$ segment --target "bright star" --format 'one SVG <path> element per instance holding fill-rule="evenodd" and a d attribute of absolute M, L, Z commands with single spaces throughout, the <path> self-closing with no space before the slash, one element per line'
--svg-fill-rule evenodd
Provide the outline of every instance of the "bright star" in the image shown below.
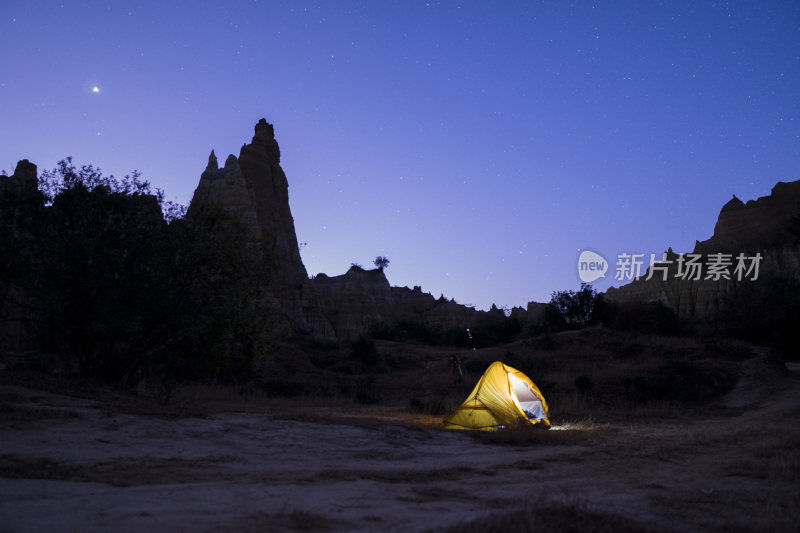
<path fill-rule="evenodd" d="M 92 88 L 92 92 L 95 93 L 99 93 L 100 91 L 99 87 L 95 86 Z"/>

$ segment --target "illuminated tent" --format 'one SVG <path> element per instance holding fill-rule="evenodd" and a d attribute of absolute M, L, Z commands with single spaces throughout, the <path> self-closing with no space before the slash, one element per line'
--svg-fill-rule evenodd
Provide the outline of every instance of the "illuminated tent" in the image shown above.
<path fill-rule="evenodd" d="M 533 382 L 523 373 L 500 362 L 495 362 L 490 365 L 468 397 L 459 408 L 443 421 L 443 427 L 450 429 L 469 429 L 492 430 L 519 423 L 536 424 L 543 424 L 549 428 L 550 424 L 548 406 L 542 394 Z"/>

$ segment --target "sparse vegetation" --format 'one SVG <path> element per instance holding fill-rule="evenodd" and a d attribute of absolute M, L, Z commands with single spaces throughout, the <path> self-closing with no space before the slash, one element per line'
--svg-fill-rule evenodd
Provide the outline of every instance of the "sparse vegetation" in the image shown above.
<path fill-rule="evenodd" d="M 448 414 L 450 410 L 446 407 L 442 401 L 436 400 L 427 400 L 414 397 L 409 402 L 409 410 L 413 412 L 441 416 Z"/>
<path fill-rule="evenodd" d="M 568 531 L 591 533 L 655 533 L 663 530 L 620 516 L 593 510 L 584 502 L 571 502 L 567 501 L 536 506 L 529 505 L 520 510 L 493 514 L 455 527 L 447 530 L 453 532 L 477 532 L 498 533 L 510 531 L 529 533 L 560 533 Z"/>
<path fill-rule="evenodd" d="M 165 202 L 162 191 L 154 190 L 136 173 L 119 180 L 91 166 L 76 167 L 68 157 L 53 170 L 42 172 L 41 187 L 44 193 L 29 198 L 28 210 L 1 221 L 9 249 L 18 251 L 2 265 L 4 281 L 21 287 L 32 307 L 32 322 L 38 324 L 42 347 L 62 354 L 69 369 L 82 375 L 130 386 L 149 375 L 171 382 L 188 378 L 205 378 L 234 368 L 249 369 L 270 331 L 269 314 L 254 312 L 253 306 L 263 288 L 260 281 L 269 269 L 246 244 L 246 234 L 234 218 L 218 211 L 188 220 L 181 218 L 182 208 Z"/>
<path fill-rule="evenodd" d="M 0 258 L 5 292 L 12 283 L 26 294 L 43 344 L 54 355 L 32 354 L 0 367 L 2 381 L 89 397 L 115 398 L 108 409 L 136 416 L 155 413 L 170 418 L 237 412 L 269 413 L 269 424 L 284 419 L 370 431 L 359 450 L 347 452 L 373 460 L 376 452 L 392 460 L 429 448 L 415 447 L 414 439 L 439 446 L 471 446 L 469 456 L 480 463 L 487 449 L 516 460 L 487 467 L 456 462 L 440 468 L 334 468 L 293 478 L 299 484 L 369 481 L 373 484 L 414 484 L 394 497 L 399 502 L 483 501 L 468 490 L 443 484 L 494 476 L 504 468 L 546 474 L 554 467 L 574 476 L 573 464 L 625 469 L 625 462 L 640 462 L 645 468 L 654 461 L 692 463 L 695 453 L 717 449 L 748 454 L 717 466 L 725 476 L 761 487 L 768 483 L 787 487 L 798 476 L 797 435 L 773 421 L 770 431 L 780 436 L 761 442 L 750 436 L 750 428 L 772 423 L 746 414 L 759 402 L 784 386 L 787 372 L 776 353 L 793 357 L 800 317 L 800 288 L 792 277 L 768 276 L 760 283 L 734 286 L 725 296 L 720 317 L 705 324 L 686 322 L 661 303 L 611 304 L 586 283 L 577 291 L 554 291 L 550 304 L 521 310 L 497 309 L 467 314 L 470 330 L 457 322 L 431 321 L 411 311 L 388 318 L 354 341 L 310 340 L 305 332 L 288 341 L 271 339 L 280 319 L 261 305 L 269 291 L 270 263 L 250 243 L 246 228 L 232 214 L 211 209 L 186 218 L 185 208 L 169 203 L 136 173 L 119 181 L 90 166 L 76 168 L 68 158 L 43 176 L 41 191 L 19 191 L 2 199 L 0 243 L 9 253 Z M 470 432 L 467 441 L 438 433 L 441 419 L 457 407 L 489 364 L 499 359 L 531 376 L 549 403 L 553 428 L 523 425 L 490 432 Z M 7 479 L 85 481 L 118 486 L 157 483 L 166 475 L 170 482 L 209 481 L 233 459 L 224 456 L 92 463 L 6 454 L 0 457 L 0 474 Z M 650 530 L 651 526 L 571 500 L 540 505 L 458 525 L 458 530 L 560 530 L 571 526 L 598 531 Z M 0 421 L 18 430 L 40 424 L 90 424 L 86 411 L 38 403 L 15 392 L 0 394 Z M 741 513 L 712 520 L 694 511 L 693 492 L 674 491 L 660 478 L 630 490 L 658 491 L 647 500 L 655 507 L 683 506 L 689 523 L 713 530 L 744 530 Z M 257 516 L 268 524 L 296 530 L 326 529 L 333 523 L 327 515 L 297 509 Z M 717 511 L 730 501 L 749 501 L 750 493 L 701 488 L 703 509 Z M 800 499 L 791 493 L 764 496 L 761 503 L 782 510 L 795 508 Z M 785 520 L 762 521 L 768 531 L 800 525 L 796 512 Z M 104 391 L 97 383 L 122 385 L 137 395 Z M 453 305 L 443 296 L 418 307 Z M 372 263 L 382 272 L 390 261 L 379 255 Z M 700 417 L 715 417 L 716 425 L 691 422 Z M 71 382 L 63 377 L 77 374 L 92 380 Z M 463 361 L 454 380 L 450 362 Z M 113 419 L 104 430 L 116 431 L 120 424 Z M 774 412 L 799 414 L 780 405 Z M 723 422 L 741 416 L 742 425 Z M 413 288 L 414 299 L 423 294 L 420 287 Z M 355 262 L 350 270 L 365 270 Z"/>
<path fill-rule="evenodd" d="M 796 328 L 800 320 L 800 282 L 790 276 L 780 275 L 766 275 L 758 281 L 738 284 L 725 296 L 718 321 L 710 326 L 724 335 L 766 345 L 773 349 L 787 359 L 797 359 L 800 342 L 800 329 Z"/>
<path fill-rule="evenodd" d="M 554 292 L 549 303 L 557 309 L 568 327 L 582 327 L 588 325 L 593 313 L 598 295 L 591 285 L 586 283 L 582 283 L 578 291 L 567 290 Z"/>
<path fill-rule="evenodd" d="M 390 260 L 384 256 L 377 256 L 373 262 L 373 263 L 376 267 L 377 268 L 382 271 L 389 266 L 390 262 Z"/>
<path fill-rule="evenodd" d="M 375 343 L 370 337 L 362 336 L 352 344 L 352 358 L 358 362 L 368 367 L 373 367 L 380 361 L 380 354 L 376 348 Z"/>
<path fill-rule="evenodd" d="M 486 512 L 451 526 L 456 531 L 505 529 L 559 531 L 574 527 L 598 531 L 650 531 L 679 508 L 687 525 L 710 531 L 742 530 L 759 504 L 783 511 L 759 518 L 768 531 L 790 531 L 797 518 L 791 489 L 797 470 L 796 435 L 785 428 L 785 420 L 762 416 L 769 411 L 792 417 L 798 405 L 787 397 L 773 409 L 768 403 L 745 410 L 721 410 L 717 403 L 741 368 L 754 363 L 746 343 L 639 334 L 600 327 L 552 333 L 556 347 L 544 351 L 532 338 L 506 345 L 464 351 L 465 383 L 461 389 L 453 386 L 446 364 L 451 348 L 368 339 L 346 344 L 309 344 L 301 351 L 296 344 L 275 344 L 269 371 L 250 389 L 179 385 L 169 406 L 143 405 L 147 397 L 123 398 L 111 403 L 131 416 L 156 413 L 169 418 L 204 417 L 170 425 L 209 447 L 208 455 L 193 460 L 182 457 L 81 462 L 57 457 L 25 457 L 10 454 L 0 457 L 0 469 L 7 479 L 51 479 L 105 483 L 110 487 L 200 481 L 215 491 L 214 480 L 225 477 L 225 491 L 240 481 L 242 456 L 228 457 L 210 450 L 248 439 L 246 447 L 260 450 L 247 467 L 246 483 L 314 490 L 323 488 L 350 499 L 367 481 L 371 490 L 387 494 L 399 504 L 433 503 L 458 508 L 474 503 Z M 550 404 L 553 428 L 522 426 L 494 432 L 448 432 L 438 428 L 442 419 L 463 400 L 474 382 L 492 360 L 503 360 L 534 378 Z M 387 517 L 368 504 L 358 516 L 290 507 L 269 509 L 244 521 L 251 526 L 292 530 L 349 528 L 363 519 L 380 526 Z M 29 400 L 22 392 L 0 396 L 0 420 L 20 428 L 37 428 L 36 417 L 49 423 L 92 423 L 97 417 L 54 416 L 37 403 L 18 417 Z M 529 486 L 535 475 L 549 490 L 525 495 L 501 512 L 492 512 L 493 498 L 508 498 L 491 480 L 503 480 L 503 486 Z M 353 358 L 356 344 L 368 354 L 375 352 L 398 362 L 384 375 Z M 119 422 L 102 417 L 107 427 L 98 439 L 116 442 L 124 433 Z M 782 375 L 763 360 L 763 382 L 775 382 Z M 604 504 L 624 494 L 625 510 Z M 324 449 L 325 466 L 314 467 L 314 454 Z M 351 372 L 340 372 L 340 362 L 351 363 Z M 580 490 L 556 490 L 562 483 Z M 788 382 L 780 391 L 795 391 Z"/>

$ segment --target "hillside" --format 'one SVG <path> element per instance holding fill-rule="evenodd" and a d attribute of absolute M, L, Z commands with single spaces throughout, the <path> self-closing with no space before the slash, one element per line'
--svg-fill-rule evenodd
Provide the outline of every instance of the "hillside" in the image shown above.
<path fill-rule="evenodd" d="M 720 318 L 727 301 L 742 291 L 770 291 L 766 281 L 778 278 L 796 281 L 800 280 L 800 180 L 788 183 L 780 182 L 773 187 L 770 195 L 744 203 L 735 196 L 721 208 L 712 237 L 704 241 L 697 241 L 693 251 L 682 254 L 667 250 L 667 263 L 658 263 L 651 279 L 646 279 L 650 271 L 641 278 L 621 287 L 608 289 L 606 295 L 609 301 L 622 303 L 661 302 L 682 317 L 699 320 Z M 719 253 L 727 265 L 722 276 L 713 275 L 709 270 L 712 257 Z M 699 256 L 700 271 L 697 276 L 686 267 L 690 253 Z M 740 255 L 744 256 L 743 271 L 737 272 Z M 753 260 L 758 254 L 757 269 L 753 268 Z"/>

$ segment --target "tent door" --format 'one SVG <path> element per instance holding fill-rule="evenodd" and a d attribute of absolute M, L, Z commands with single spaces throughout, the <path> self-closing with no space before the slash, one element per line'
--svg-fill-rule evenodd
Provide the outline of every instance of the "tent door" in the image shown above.
<path fill-rule="evenodd" d="M 522 409 L 531 420 L 537 420 L 546 418 L 541 402 L 535 394 L 525 382 L 509 373 L 508 377 Z"/>

